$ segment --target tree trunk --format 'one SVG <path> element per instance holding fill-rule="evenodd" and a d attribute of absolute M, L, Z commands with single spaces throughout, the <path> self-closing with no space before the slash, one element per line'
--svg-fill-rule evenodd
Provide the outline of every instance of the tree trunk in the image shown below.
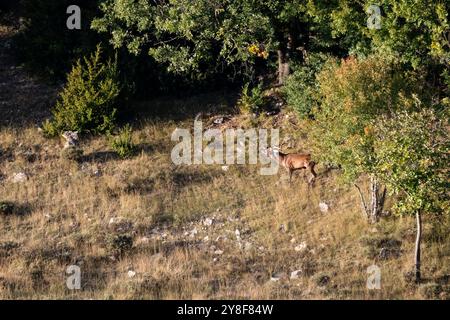
<path fill-rule="evenodd" d="M 359 186 L 355 184 L 354 186 L 356 187 L 359 193 L 361 203 L 361 207 L 363 212 L 367 218 L 370 223 L 374 223 L 377 222 L 382 212 L 384 205 L 386 193 L 386 188 L 383 188 L 383 192 L 380 192 L 380 185 L 377 180 L 376 176 L 372 175 L 370 179 L 369 196 L 370 203 L 366 203 L 364 196 Z"/>
<path fill-rule="evenodd" d="M 290 71 L 289 60 L 289 55 L 286 50 L 282 49 L 277 50 L 278 56 L 278 85 L 283 85 Z"/>
<path fill-rule="evenodd" d="M 417 231 L 416 236 L 414 265 L 415 279 L 417 283 L 420 282 L 421 278 L 421 269 L 420 271 L 421 263 L 421 253 L 420 248 L 422 232 L 422 224 L 421 215 L 420 211 L 417 211 L 416 214 Z"/>

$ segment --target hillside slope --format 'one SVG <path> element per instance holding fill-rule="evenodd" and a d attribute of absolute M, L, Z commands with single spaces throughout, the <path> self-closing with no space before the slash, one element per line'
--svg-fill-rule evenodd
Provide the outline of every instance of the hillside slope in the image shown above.
<path fill-rule="evenodd" d="M 171 299 L 237 299 L 380 299 L 449 298 L 450 241 L 435 236 L 449 225 L 426 220 L 423 265 L 425 284 L 417 286 L 407 281 L 404 274 L 412 268 L 413 240 L 415 236 L 414 221 L 408 218 L 385 217 L 378 224 L 370 225 L 363 219 L 355 190 L 338 184 L 336 171 L 328 171 L 319 163 L 319 176 L 314 186 L 309 187 L 302 173 L 296 175 L 290 185 L 284 172 L 271 176 L 259 176 L 258 166 L 239 165 L 223 168 L 219 165 L 175 166 L 169 157 L 174 143 L 169 139 L 175 128 L 192 128 L 194 116 L 189 113 L 175 121 L 141 112 L 134 124 L 134 141 L 140 150 L 134 158 L 119 160 L 104 137 L 83 137 L 81 143 L 84 155 L 78 163 L 60 157 L 61 141 L 44 139 L 36 127 L 48 113 L 48 107 L 53 103 L 55 90 L 30 80 L 9 55 L 4 34 L 1 39 L 0 108 L 0 253 L 0 299 L 28 298 Z M 308 151 L 308 134 L 292 112 L 284 111 L 276 116 L 251 117 L 236 115 L 219 127 L 279 127 L 288 151 Z M 196 107 L 205 112 L 204 120 L 210 124 L 219 111 L 231 109 L 230 100 L 218 93 L 182 99 L 162 99 L 137 103 L 139 110 L 165 109 L 170 116 L 172 110 L 192 110 Z M 75 264 L 81 268 L 82 290 L 68 290 L 66 268 Z M 377 265 L 381 271 L 381 289 L 372 291 L 367 288 L 368 266 Z"/>

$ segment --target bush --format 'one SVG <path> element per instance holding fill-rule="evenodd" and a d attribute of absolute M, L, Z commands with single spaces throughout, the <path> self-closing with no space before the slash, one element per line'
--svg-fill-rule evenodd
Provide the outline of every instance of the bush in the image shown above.
<path fill-rule="evenodd" d="M 89 58 L 85 57 L 83 63 L 79 60 L 68 75 L 65 87 L 60 94 L 60 98 L 52 112 L 53 116 L 53 120 L 47 120 L 43 125 L 44 133 L 48 136 L 54 136 L 58 135 L 63 131 L 67 131 L 90 132 L 95 134 L 109 132 L 113 129 L 115 121 L 116 110 L 116 105 L 120 91 L 120 86 L 118 78 L 117 61 L 113 62 L 110 60 L 104 64 L 101 60 L 101 49 L 99 45 L 95 53 L 91 54 Z"/>
<path fill-rule="evenodd" d="M 398 64 L 379 55 L 375 55 L 364 59 L 358 59 L 351 57 L 339 63 L 335 61 L 328 61 L 317 76 L 317 101 L 312 111 L 315 120 L 311 128 L 312 141 L 314 142 L 314 152 L 321 162 L 340 165 L 347 180 L 354 181 L 359 175 L 373 173 L 375 161 L 373 150 L 373 121 L 383 114 L 389 114 L 400 108 L 418 108 L 413 102 L 416 96 L 414 92 L 421 92 L 414 74 L 406 76 Z"/>
<path fill-rule="evenodd" d="M 316 78 L 316 74 L 321 70 L 323 65 L 331 57 L 325 54 L 319 53 L 316 54 L 312 53 L 306 59 L 304 63 L 300 66 L 288 77 L 282 90 L 282 92 L 285 97 L 287 104 L 293 108 L 298 114 L 300 118 L 307 118 L 311 116 L 311 110 L 317 99 L 317 90 L 318 88 Z"/>
<path fill-rule="evenodd" d="M 133 239 L 130 235 L 126 234 L 115 234 L 117 235 L 112 235 L 107 238 L 107 243 L 109 251 L 113 254 L 117 256 L 122 256 L 131 250 L 133 246 Z"/>
<path fill-rule="evenodd" d="M 250 83 L 246 83 L 242 89 L 241 95 L 238 101 L 237 105 L 241 113 L 259 113 L 264 105 L 263 86 L 261 82 L 256 86 L 250 89 Z"/>
<path fill-rule="evenodd" d="M 135 150 L 135 146 L 132 141 L 132 128 L 129 124 L 120 129 L 118 135 L 114 137 L 111 137 L 111 146 L 114 151 L 122 158 L 129 158 L 134 154 Z"/>
<path fill-rule="evenodd" d="M 11 215 L 13 214 L 15 210 L 15 206 L 14 203 L 5 201 L 0 201 L 0 215 Z"/>

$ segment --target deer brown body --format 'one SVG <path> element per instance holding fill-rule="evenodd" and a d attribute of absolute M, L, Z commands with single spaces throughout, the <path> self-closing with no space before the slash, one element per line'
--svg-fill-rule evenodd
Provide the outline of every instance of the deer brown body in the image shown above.
<path fill-rule="evenodd" d="M 275 160 L 288 171 L 289 175 L 289 181 L 291 182 L 293 172 L 297 170 L 307 169 L 311 172 L 312 176 L 309 182 L 312 182 L 317 175 L 314 170 L 315 162 L 311 160 L 311 154 L 303 154 L 293 153 L 289 154 L 283 153 L 278 150 L 269 148 L 268 151 L 268 156 Z"/>

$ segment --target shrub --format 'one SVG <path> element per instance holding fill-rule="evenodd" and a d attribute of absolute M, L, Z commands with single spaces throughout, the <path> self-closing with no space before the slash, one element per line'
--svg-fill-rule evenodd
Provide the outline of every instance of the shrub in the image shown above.
<path fill-rule="evenodd" d="M 0 201 L 0 214 L 3 215 L 9 215 L 13 214 L 15 210 L 15 206 L 14 203 L 5 201 Z"/>
<path fill-rule="evenodd" d="M 242 89 L 241 95 L 238 101 L 237 105 L 241 113 L 259 113 L 264 105 L 263 86 L 261 82 L 256 86 L 250 89 L 250 83 L 246 83 Z"/>
<path fill-rule="evenodd" d="M 52 120 L 48 120 L 43 124 L 44 133 L 48 136 L 55 136 L 64 131 L 90 132 L 95 134 L 108 132 L 112 130 L 114 126 L 116 113 L 116 105 L 120 90 L 117 68 L 117 59 L 114 63 L 110 60 L 104 64 L 101 60 L 101 49 L 99 45 L 95 53 L 91 54 L 89 58 L 85 57 L 83 63 L 79 60 L 68 75 L 65 87 L 60 94 L 60 98 L 52 112 L 53 116 Z"/>
<path fill-rule="evenodd" d="M 310 131 L 314 157 L 321 162 L 340 166 L 343 180 L 356 186 L 360 196 L 363 212 L 371 222 L 376 222 L 382 213 L 386 190 L 378 179 L 377 160 L 374 151 L 374 143 L 373 124 L 383 115 L 390 114 L 398 109 L 418 109 L 418 105 L 413 102 L 418 98 L 415 92 L 421 92 L 418 79 L 413 73 L 409 74 L 404 73 L 399 64 L 395 61 L 380 55 L 373 55 L 363 59 L 358 59 L 351 57 L 340 62 L 332 61 L 327 62 L 317 76 L 317 101 L 312 111 L 315 121 L 312 122 Z M 370 176 L 369 199 L 364 200 L 364 193 L 356 183 L 359 178 L 364 178 Z"/>
<path fill-rule="evenodd" d="M 122 256 L 131 250 L 133 246 L 133 239 L 130 235 L 124 234 L 118 234 L 108 237 L 107 241 L 108 247 L 112 254 L 119 256 Z"/>
<path fill-rule="evenodd" d="M 130 157 L 134 154 L 135 150 L 135 146 L 132 141 L 132 128 L 129 124 L 120 129 L 118 135 L 114 137 L 111 137 L 111 146 L 114 151 L 122 158 L 126 158 Z"/>
<path fill-rule="evenodd" d="M 316 80 L 316 76 L 324 64 L 330 57 L 326 54 L 318 53 L 316 54 L 310 54 L 306 59 L 304 63 L 300 66 L 288 77 L 282 90 L 282 92 L 285 97 L 287 104 L 295 110 L 300 118 L 305 118 L 310 117 L 312 108 L 317 98 L 317 90 L 318 88 Z"/>
<path fill-rule="evenodd" d="M 322 162 L 327 162 L 341 166 L 345 178 L 349 181 L 353 181 L 360 175 L 374 172 L 373 138 L 372 129 L 373 121 L 383 114 L 388 114 L 400 108 L 418 108 L 413 102 L 415 95 L 416 83 L 414 73 L 406 78 L 398 64 L 379 55 L 374 55 L 364 59 L 358 59 L 351 57 L 341 62 L 331 61 L 325 64 L 322 70 L 317 76 L 317 102 L 313 109 L 314 122 L 311 128 L 315 152 Z"/>

